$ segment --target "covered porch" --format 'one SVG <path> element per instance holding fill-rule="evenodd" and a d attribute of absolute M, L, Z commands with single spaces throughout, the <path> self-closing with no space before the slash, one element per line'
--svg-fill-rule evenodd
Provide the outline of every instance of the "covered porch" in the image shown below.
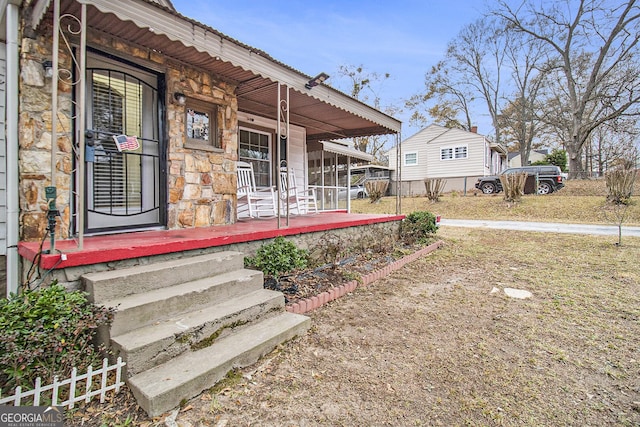
<path fill-rule="evenodd" d="M 324 72 L 313 78 L 262 52 L 177 12 L 168 1 L 134 0 L 130 2 L 61 0 L 37 0 L 8 6 L 7 23 L 23 25 L 38 37 L 29 40 L 30 49 L 21 63 L 17 54 L 10 56 L 8 98 L 16 102 L 11 111 L 16 125 L 7 134 L 7 158 L 19 165 L 15 180 L 7 181 L 7 192 L 18 196 L 8 209 L 7 289 L 14 292 L 33 262 L 46 270 L 103 262 L 121 262 L 132 258 L 218 247 L 228 240 L 252 240 L 252 234 L 266 236 L 301 234 L 315 227 L 344 228 L 360 223 L 361 218 L 349 218 L 349 197 L 341 198 L 340 191 L 348 194 L 351 159 L 367 160 L 369 156 L 348 146 L 350 138 L 389 134 L 398 142 L 401 122 L 329 86 Z M 278 178 L 282 166 L 294 171 L 300 187 L 316 189 L 319 209 L 334 212 L 330 217 L 322 215 L 239 222 L 236 170 L 239 161 L 253 164 L 257 186 L 276 187 L 281 200 L 283 191 Z M 20 99 L 39 99 L 38 108 L 22 112 Z M 10 34 L 20 44 L 20 33 Z M 29 68 L 21 74 L 18 67 Z"/>
<path fill-rule="evenodd" d="M 282 218 L 242 220 L 232 225 L 174 230 L 157 230 L 95 236 L 85 236 L 83 249 L 78 249 L 75 240 L 65 240 L 56 242 L 56 249 L 52 254 L 46 241 L 41 247 L 39 242 L 19 242 L 18 249 L 20 256 L 32 263 L 41 276 L 49 275 L 57 278 L 59 282 L 73 282 L 84 272 L 94 270 L 96 265 L 102 264 L 107 268 L 119 265 L 135 265 L 144 263 L 143 259 L 156 257 L 179 258 L 200 251 L 214 252 L 231 249 L 244 251 L 248 256 L 262 245 L 266 240 L 281 236 L 311 240 L 316 239 L 323 233 L 349 229 L 354 236 L 375 232 L 380 227 L 395 229 L 404 216 L 399 215 L 349 214 L 335 211 L 308 215 L 293 216 L 288 219 Z M 301 243 L 304 247 L 309 244 Z"/>

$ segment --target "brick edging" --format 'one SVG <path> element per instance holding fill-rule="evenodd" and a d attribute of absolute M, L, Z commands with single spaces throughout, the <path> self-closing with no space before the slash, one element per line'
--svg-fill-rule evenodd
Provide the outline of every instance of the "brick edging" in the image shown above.
<path fill-rule="evenodd" d="M 400 259 L 395 261 L 381 269 L 375 270 L 361 278 L 362 283 L 359 283 L 356 279 L 312 297 L 297 301 L 298 302 L 286 306 L 286 311 L 299 314 L 305 313 L 315 309 L 348 293 L 353 292 L 358 286 L 366 286 L 400 268 L 426 254 L 432 252 L 444 244 L 444 241 L 440 240 L 430 245 Z"/>

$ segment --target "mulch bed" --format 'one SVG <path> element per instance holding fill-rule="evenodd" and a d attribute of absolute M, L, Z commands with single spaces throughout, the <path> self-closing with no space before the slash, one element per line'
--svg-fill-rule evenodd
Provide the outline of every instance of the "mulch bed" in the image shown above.
<path fill-rule="evenodd" d="M 355 254 L 343 259 L 338 264 L 326 264 L 281 276 L 279 280 L 269 277 L 265 278 L 264 284 L 265 288 L 282 292 L 285 296 L 285 303 L 289 305 L 332 289 L 352 280 L 359 280 L 362 276 L 385 267 L 403 256 L 403 252 L 395 250 L 388 253 L 375 253 Z"/>

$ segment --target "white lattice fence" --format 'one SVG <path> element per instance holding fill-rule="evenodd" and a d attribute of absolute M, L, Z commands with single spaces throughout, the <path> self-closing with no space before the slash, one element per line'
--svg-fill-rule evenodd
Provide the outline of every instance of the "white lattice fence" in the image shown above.
<path fill-rule="evenodd" d="M 113 390 L 117 394 L 124 383 L 122 379 L 122 368 L 127 364 L 119 357 L 114 365 L 109 366 L 107 358 L 103 359 L 102 369 L 94 370 L 90 366 L 85 374 L 77 375 L 77 369 L 73 368 L 70 378 L 60 381 L 55 376 L 53 383 L 42 387 L 40 376 L 36 380 L 34 389 L 23 392 L 20 386 L 16 387 L 14 395 L 0 399 L 0 404 L 13 404 L 14 406 L 27 405 L 21 402 L 26 399 L 30 400 L 34 406 L 39 406 L 43 397 L 50 400 L 45 403 L 52 406 L 67 406 L 72 409 L 75 403 L 83 401 L 88 402 L 95 396 L 100 396 L 100 403 L 104 402 L 107 392 Z M 69 397 L 60 401 L 60 394 Z M 93 377 L 99 377 L 98 381 L 93 381 Z M 114 372 L 110 379 L 109 372 Z"/>

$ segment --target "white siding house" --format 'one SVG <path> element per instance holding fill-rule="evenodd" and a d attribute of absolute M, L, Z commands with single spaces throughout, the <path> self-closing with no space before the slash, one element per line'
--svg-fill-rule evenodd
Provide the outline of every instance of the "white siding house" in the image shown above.
<path fill-rule="evenodd" d="M 425 193 L 424 180 L 428 178 L 443 178 L 447 180 L 445 191 L 462 191 L 472 189 L 476 179 L 479 177 L 498 173 L 506 167 L 506 149 L 501 145 L 490 142 L 487 138 L 474 132 L 448 128 L 432 124 L 405 140 L 400 145 L 401 155 L 400 174 L 398 172 L 396 149 L 389 151 L 389 164 L 392 170 L 391 179 L 393 183 L 390 188 L 395 189 L 398 175 L 401 176 L 401 191 L 403 196 L 412 195 L 421 195 Z"/>
<path fill-rule="evenodd" d="M 530 151 L 529 160 L 529 164 L 539 161 L 544 161 L 548 153 L 549 155 L 549 150 L 545 149 L 538 149 Z M 509 153 L 508 158 L 508 167 L 519 167 L 523 166 L 522 164 L 521 157 L 519 152 L 515 152 L 513 153 Z"/>

